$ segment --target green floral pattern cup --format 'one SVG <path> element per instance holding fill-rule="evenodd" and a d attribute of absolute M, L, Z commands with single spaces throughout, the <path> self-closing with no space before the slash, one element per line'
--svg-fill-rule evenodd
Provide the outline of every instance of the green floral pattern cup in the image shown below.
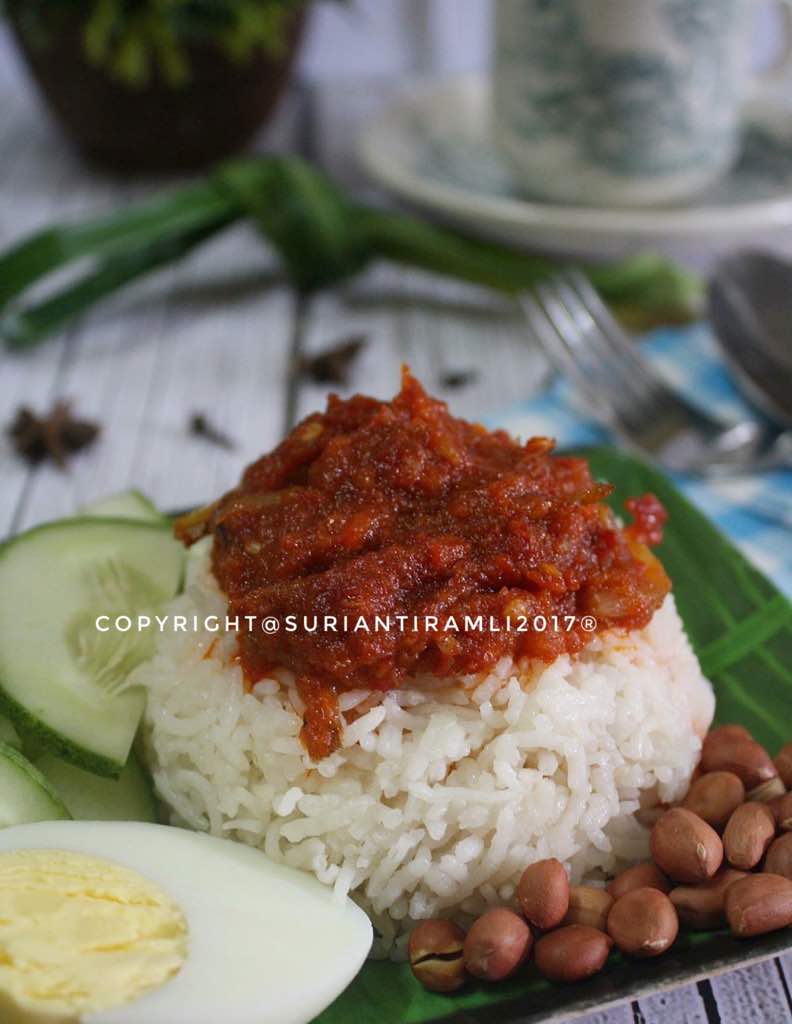
<path fill-rule="evenodd" d="M 497 139 L 526 190 L 534 196 L 585 205 L 656 205 L 689 198 L 712 184 L 729 170 L 738 155 L 743 104 L 749 80 L 751 21 L 755 0 L 495 0 L 494 113 Z"/>

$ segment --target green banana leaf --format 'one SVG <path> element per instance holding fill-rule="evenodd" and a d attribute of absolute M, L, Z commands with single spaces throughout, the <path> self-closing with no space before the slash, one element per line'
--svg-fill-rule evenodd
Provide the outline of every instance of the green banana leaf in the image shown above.
<path fill-rule="evenodd" d="M 716 721 L 742 723 L 773 753 L 792 736 L 792 605 L 661 473 L 629 455 L 602 446 L 584 450 L 596 476 L 616 485 L 611 504 L 622 513 L 625 498 L 649 491 L 657 494 L 670 514 L 665 539 L 658 552 L 672 580 L 677 604 L 690 638 L 717 695 Z M 792 947 L 792 929 L 748 941 L 734 939 L 726 932 L 684 932 L 670 952 L 654 961 L 630 961 L 615 952 L 600 975 L 581 985 L 560 987 L 549 984 L 530 967 L 516 979 L 498 985 L 468 984 L 459 994 L 443 995 L 425 991 L 413 978 L 408 966 L 369 961 L 343 995 L 318 1018 L 317 1024 L 420 1024 L 447 1019 L 449 1024 L 532 1023 L 598 1010 L 611 1003 L 631 999 L 762 959 Z"/>

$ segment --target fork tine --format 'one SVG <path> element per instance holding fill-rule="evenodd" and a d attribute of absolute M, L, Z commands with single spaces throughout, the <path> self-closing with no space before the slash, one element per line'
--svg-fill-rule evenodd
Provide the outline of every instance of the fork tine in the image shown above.
<path fill-rule="evenodd" d="M 664 435 L 667 430 L 675 433 L 689 423 L 692 413 L 684 409 L 670 390 L 647 373 L 643 375 L 636 374 L 612 347 L 598 324 L 586 311 L 568 284 L 555 279 L 537 287 L 536 291 L 543 306 L 545 315 L 553 327 L 566 356 L 566 365 L 574 364 L 576 385 L 583 394 L 593 413 L 615 430 L 627 444 L 634 445 L 641 437 L 654 448 L 665 444 Z"/>
<path fill-rule="evenodd" d="M 641 403 L 659 399 L 661 389 L 651 372 L 640 361 L 633 351 L 633 344 L 600 301 L 598 310 L 592 310 L 578 292 L 577 283 L 571 275 L 565 274 L 558 277 L 557 289 L 560 300 L 564 305 L 568 315 L 576 323 L 583 340 L 582 349 L 588 349 L 589 357 L 604 365 L 607 370 L 608 383 L 618 405 Z"/>
<path fill-rule="evenodd" d="M 563 280 L 581 306 L 586 310 L 588 315 L 599 327 L 612 352 L 635 370 L 648 385 L 656 386 L 655 374 L 647 365 L 645 360 L 637 350 L 635 344 L 619 324 L 588 279 L 581 271 L 573 267 L 568 269 L 561 275 Z"/>
<path fill-rule="evenodd" d="M 600 417 L 612 418 L 610 409 L 603 403 L 603 394 L 594 386 L 592 378 L 584 372 L 580 364 L 554 323 L 546 308 L 532 294 L 524 293 L 519 299 L 531 330 L 547 358 L 562 377 L 568 378 L 587 403 L 593 407 L 592 411 Z"/>
<path fill-rule="evenodd" d="M 559 370 L 567 375 L 598 419 L 613 429 L 628 447 L 664 449 L 689 421 L 689 414 L 680 418 L 683 411 L 662 385 L 650 388 L 629 387 L 629 374 L 618 363 L 618 357 L 602 336 L 602 331 L 592 318 L 579 314 L 579 300 L 571 300 L 569 304 L 578 316 L 574 315 L 565 301 L 568 288 L 555 280 L 536 287 L 537 300 L 523 297 L 524 305 L 543 347 Z"/>
<path fill-rule="evenodd" d="M 632 390 L 641 396 L 641 405 L 637 407 L 634 402 L 624 405 L 624 414 L 634 421 L 636 416 L 645 418 L 654 417 L 658 418 L 697 420 L 700 426 L 712 432 L 720 429 L 723 425 L 674 390 L 653 368 L 619 324 L 584 274 L 572 267 L 563 275 L 568 288 L 576 293 L 576 301 L 585 306 L 593 320 L 597 323 L 609 348 L 626 380 L 632 383 Z"/>
<path fill-rule="evenodd" d="M 598 325 L 585 309 L 566 283 L 558 278 L 538 286 L 536 290 L 546 312 L 589 385 L 600 393 L 600 401 L 606 401 L 619 416 L 633 416 L 637 407 L 645 408 L 651 399 L 647 388 L 632 380 L 630 374 L 615 355 Z"/>
<path fill-rule="evenodd" d="M 534 295 L 522 295 L 521 302 L 530 328 L 553 365 L 568 378 L 599 420 L 617 432 L 623 441 L 675 470 L 707 472 L 744 467 L 754 461 L 764 433 L 758 425 L 747 420 L 726 426 L 679 395 L 645 362 L 586 280 L 573 270 L 536 286 Z"/>

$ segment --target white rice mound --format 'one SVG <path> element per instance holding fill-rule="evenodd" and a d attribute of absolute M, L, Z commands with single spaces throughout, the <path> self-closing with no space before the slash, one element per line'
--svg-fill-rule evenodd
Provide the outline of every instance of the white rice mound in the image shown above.
<path fill-rule="evenodd" d="M 349 716 L 341 749 L 317 764 L 310 760 L 299 739 L 302 706 L 289 673 L 279 673 L 245 693 L 239 664 L 234 661 L 235 634 L 158 632 L 156 654 L 129 679 L 149 691 L 144 736 L 147 759 L 160 796 L 169 808 L 173 824 L 232 838 L 261 848 L 273 859 L 312 873 L 342 896 L 349 894 L 371 915 L 377 935 L 373 956 L 402 958 L 413 922 L 440 914 L 465 923 L 490 906 L 511 902 L 522 870 L 534 860 L 555 856 L 567 865 L 572 881 L 598 879 L 648 855 L 648 832 L 633 816 L 639 808 L 676 800 L 684 793 L 714 711 L 714 697 L 686 638 L 671 596 L 643 631 L 600 634 L 580 656 L 518 666 L 504 658 L 488 676 L 452 680 L 422 680 L 420 688 L 404 688 L 384 695 L 358 691 L 342 695 L 341 710 Z M 174 614 L 225 617 L 227 604 L 209 569 L 209 541 L 193 549 L 185 592 L 167 609 Z"/>

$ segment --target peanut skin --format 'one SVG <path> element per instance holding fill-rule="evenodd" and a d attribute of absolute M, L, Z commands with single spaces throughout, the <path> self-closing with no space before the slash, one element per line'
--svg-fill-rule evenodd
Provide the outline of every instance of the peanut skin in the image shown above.
<path fill-rule="evenodd" d="M 723 857 L 723 846 L 720 838 L 713 828 L 697 815 L 685 808 L 671 808 L 654 826 L 651 836 L 651 848 L 653 857 L 658 867 L 668 876 L 678 882 L 693 884 L 710 879 L 720 867 Z"/>
<path fill-rule="evenodd" d="M 741 878 L 747 877 L 745 872 L 726 867 L 721 869 L 712 879 L 694 886 L 680 886 L 672 890 L 669 896 L 677 912 L 681 924 L 691 929 L 707 930 L 721 928 L 726 924 L 724 905 L 726 888 L 731 884 Z"/>
<path fill-rule="evenodd" d="M 540 973 L 549 980 L 559 983 L 575 983 L 590 977 L 603 968 L 613 943 L 611 938 L 601 931 L 584 925 L 572 924 L 560 928 L 545 935 L 537 941 L 535 953 L 535 963 Z"/>
<path fill-rule="evenodd" d="M 782 876 L 792 881 L 792 832 L 786 832 L 772 842 L 768 850 L 764 866 L 764 871 L 773 874 Z"/>
<path fill-rule="evenodd" d="M 666 894 L 670 892 L 673 885 L 654 863 L 647 862 L 634 865 L 619 874 L 607 887 L 607 892 L 616 900 L 633 889 L 647 887 L 654 888 Z"/>
<path fill-rule="evenodd" d="M 506 908 L 495 908 L 482 915 L 470 928 L 465 938 L 463 950 L 465 966 L 470 974 L 487 981 L 501 981 L 515 973 L 529 957 L 534 942 L 531 930 L 522 918 Z"/>
<path fill-rule="evenodd" d="M 792 831 L 792 793 L 786 793 L 785 795 L 775 799 L 768 805 L 773 812 L 776 818 L 777 825 L 780 831 L 785 832 Z"/>
<path fill-rule="evenodd" d="M 764 855 L 775 834 L 776 828 L 775 816 L 765 804 L 754 802 L 748 802 L 737 808 L 731 816 L 724 832 L 723 841 L 724 852 L 729 864 L 738 869 L 749 870 L 756 866 Z"/>
<path fill-rule="evenodd" d="M 733 732 L 725 732 L 724 729 L 712 731 L 705 739 L 702 750 L 701 767 L 704 773 L 715 771 L 729 771 L 737 775 L 749 791 L 778 774 L 776 767 L 766 750 L 752 739 Z"/>
<path fill-rule="evenodd" d="M 528 866 L 523 873 L 518 884 L 517 897 L 523 913 L 528 921 L 538 929 L 548 930 L 559 925 L 567 913 L 569 901 L 569 884 L 566 872 L 562 864 L 555 857 L 537 862 Z"/>
<path fill-rule="evenodd" d="M 724 902 L 727 919 L 733 934 L 738 937 L 749 937 L 781 929 L 792 924 L 792 881 L 776 874 L 752 874 L 733 883 L 727 888 Z"/>
<path fill-rule="evenodd" d="M 563 920 L 563 925 L 579 924 L 606 932 L 608 914 L 614 901 L 611 895 L 603 889 L 583 885 L 569 887 L 569 907 L 566 915 Z"/>
<path fill-rule="evenodd" d="M 410 936 L 408 947 L 408 955 L 412 971 L 417 980 L 429 990 L 437 992 L 451 992 L 461 987 L 465 981 L 465 975 L 463 955 L 464 931 L 452 922 L 440 919 L 430 919 L 422 922 L 415 927 Z"/>
<path fill-rule="evenodd" d="M 724 828 L 733 812 L 745 799 L 745 788 L 740 778 L 732 772 L 724 771 L 714 771 L 702 776 L 692 784 L 681 806 L 696 814 L 718 831 Z"/>
<path fill-rule="evenodd" d="M 792 741 L 781 748 L 774 761 L 778 773 L 787 789 L 792 791 Z"/>
<path fill-rule="evenodd" d="M 731 723 L 717 726 L 708 733 L 705 739 L 705 745 L 721 742 L 724 738 L 753 740 L 752 734 L 743 725 Z"/>
<path fill-rule="evenodd" d="M 638 958 L 658 957 L 671 946 L 677 937 L 679 925 L 676 911 L 668 896 L 651 887 L 632 890 L 615 902 L 609 914 L 607 923 L 608 933 L 622 952 L 626 955 Z"/>

